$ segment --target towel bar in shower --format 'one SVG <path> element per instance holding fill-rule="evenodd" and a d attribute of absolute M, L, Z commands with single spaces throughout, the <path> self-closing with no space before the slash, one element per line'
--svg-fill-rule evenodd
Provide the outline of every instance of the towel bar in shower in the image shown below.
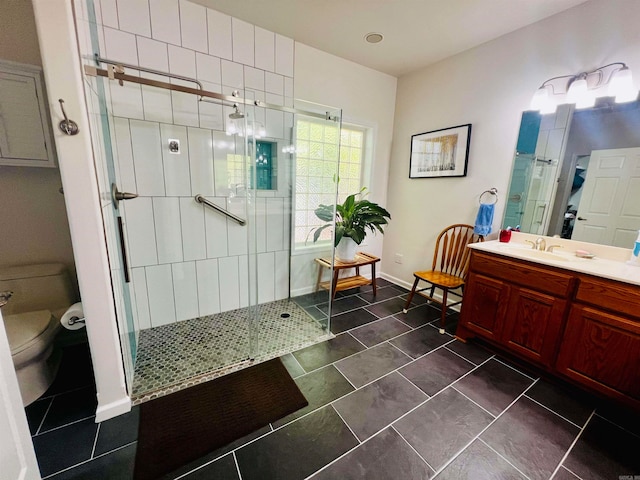
<path fill-rule="evenodd" d="M 210 208 L 226 216 L 236 222 L 242 226 L 246 225 L 246 220 L 243 219 L 235 215 L 223 208 L 211 202 L 205 198 L 201 194 L 197 194 L 194 198 L 196 202 L 201 203 Z"/>

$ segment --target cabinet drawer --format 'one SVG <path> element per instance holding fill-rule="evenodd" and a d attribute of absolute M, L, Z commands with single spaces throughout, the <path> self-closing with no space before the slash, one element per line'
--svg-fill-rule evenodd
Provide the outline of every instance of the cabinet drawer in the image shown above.
<path fill-rule="evenodd" d="M 633 317 L 640 318 L 640 287 L 616 282 L 609 280 L 602 280 L 592 277 L 581 277 L 577 292 L 576 299 L 581 302 L 601 308 L 611 310 L 615 312 L 627 314 Z"/>
<path fill-rule="evenodd" d="M 520 260 L 513 261 L 494 255 L 488 255 L 474 251 L 471 256 L 470 269 L 475 272 L 506 281 L 512 284 L 516 284 L 559 297 L 566 298 L 571 293 L 574 277 L 534 263 Z"/>

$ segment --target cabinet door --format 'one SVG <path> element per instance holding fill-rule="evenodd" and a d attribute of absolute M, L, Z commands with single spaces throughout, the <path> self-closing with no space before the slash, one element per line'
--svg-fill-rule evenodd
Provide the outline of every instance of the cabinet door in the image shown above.
<path fill-rule="evenodd" d="M 54 167 L 53 153 L 48 121 L 40 72 L 35 67 L 10 65 L 0 61 L 0 165 Z"/>
<path fill-rule="evenodd" d="M 512 287 L 508 310 L 505 316 L 505 321 L 501 342 L 516 353 L 547 366 L 552 364 L 560 334 L 560 330 L 567 303 L 565 300 L 549 295 L 523 288 Z"/>
<path fill-rule="evenodd" d="M 567 376 L 601 392 L 625 400 L 640 407 L 640 323 L 621 316 L 610 314 L 578 304 L 572 307 L 565 331 L 556 366 L 557 370 Z"/>
<path fill-rule="evenodd" d="M 471 272 L 466 283 L 460 323 L 465 328 L 486 338 L 497 341 L 500 337 L 504 314 L 506 310 L 510 287 L 504 282 Z"/>

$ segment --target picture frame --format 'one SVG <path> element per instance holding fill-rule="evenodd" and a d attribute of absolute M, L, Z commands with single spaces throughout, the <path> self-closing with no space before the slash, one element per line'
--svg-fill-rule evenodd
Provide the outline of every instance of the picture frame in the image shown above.
<path fill-rule="evenodd" d="M 463 177 L 467 175 L 467 170 L 471 133 L 471 123 L 412 135 L 411 140 L 410 171 L 409 178 L 430 178 L 453 177 Z"/>

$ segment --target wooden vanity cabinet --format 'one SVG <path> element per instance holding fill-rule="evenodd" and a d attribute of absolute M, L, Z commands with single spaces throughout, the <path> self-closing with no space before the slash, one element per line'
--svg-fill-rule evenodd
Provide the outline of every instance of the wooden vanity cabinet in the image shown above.
<path fill-rule="evenodd" d="M 521 262 L 473 251 L 471 258 L 469 275 L 465 289 L 460 323 L 462 328 L 458 334 L 461 338 L 472 336 L 462 333 L 467 330 L 506 347 L 524 357 L 545 366 L 550 366 L 553 361 L 567 305 L 567 299 L 574 281 L 572 276 L 525 262 Z"/>
<path fill-rule="evenodd" d="M 546 266 L 535 263 L 472 250 L 469 271 L 457 334 L 462 340 L 477 336 L 552 373 L 640 409 L 640 287 Z"/>

